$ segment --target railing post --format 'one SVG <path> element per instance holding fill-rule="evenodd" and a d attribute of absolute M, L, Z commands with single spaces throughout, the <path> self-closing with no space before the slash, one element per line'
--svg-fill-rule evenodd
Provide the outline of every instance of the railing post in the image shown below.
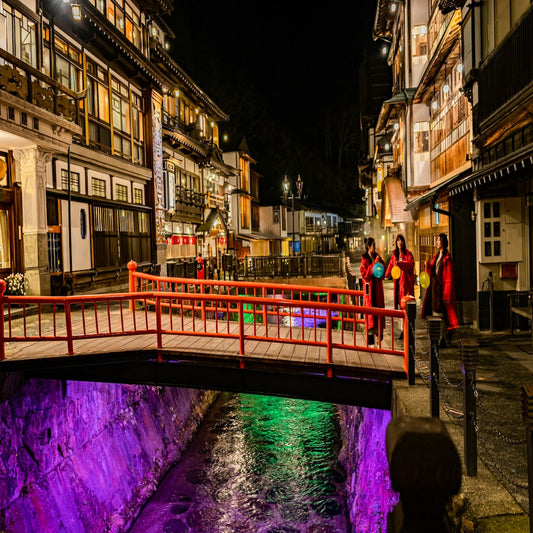
<path fill-rule="evenodd" d="M 6 283 L 2 278 L 0 281 L 0 361 L 5 359 L 5 340 L 4 317 L 4 309 L 3 298 L 5 293 L 6 287 Z"/>
<path fill-rule="evenodd" d="M 523 385 L 521 390 L 522 400 L 522 412 L 523 420 L 526 430 L 527 456 L 528 486 L 529 506 L 529 522 L 530 526 L 529 531 L 533 533 L 533 384 Z"/>
<path fill-rule="evenodd" d="M 327 313 L 327 360 L 328 364 L 327 377 L 332 377 L 332 366 L 331 368 L 332 362 L 332 317 L 331 310 L 332 309 L 328 308 Z M 329 300 L 329 292 L 328 294 L 328 302 Z"/>
<path fill-rule="evenodd" d="M 161 297 L 156 295 L 155 300 L 156 322 L 157 349 L 162 349 L 162 336 L 161 305 Z"/>
<path fill-rule="evenodd" d="M 239 301 L 238 305 L 239 315 L 239 351 L 240 355 L 245 355 L 244 329 L 244 305 L 242 301 Z M 244 363 L 241 359 L 241 368 L 244 368 Z"/>
<path fill-rule="evenodd" d="M 67 300 L 65 300 L 65 322 L 67 337 L 67 347 L 68 355 L 73 355 L 74 353 L 73 345 L 72 326 L 72 320 L 70 302 Z"/>
<path fill-rule="evenodd" d="M 266 304 L 263 304 L 263 323 L 267 328 L 268 313 L 268 309 Z M 265 299 L 266 299 L 267 295 L 266 294 L 266 290 L 264 286 L 262 288 L 262 298 Z"/>
<path fill-rule="evenodd" d="M 466 464 L 467 476 L 477 476 L 477 450 L 476 419 L 476 369 L 479 359 L 478 343 L 475 339 L 469 338 L 460 339 L 460 345 L 462 369 L 464 377 L 463 382 L 463 408 L 464 414 L 463 421 L 464 443 L 464 456 Z"/>
<path fill-rule="evenodd" d="M 415 332 L 416 310 L 416 300 L 410 300 L 406 302 L 406 311 L 408 323 L 407 339 L 408 345 L 408 381 L 409 385 L 415 385 Z"/>
<path fill-rule="evenodd" d="M 131 260 L 127 263 L 127 267 L 129 271 L 129 290 L 130 294 L 136 292 L 135 276 L 134 276 L 137 266 L 136 261 Z M 135 302 L 131 298 L 129 301 L 129 308 L 132 312 L 135 306 Z"/>
<path fill-rule="evenodd" d="M 462 480 L 461 463 L 458 453 L 442 421 L 432 418 L 399 417 L 391 420 L 386 431 L 386 449 L 392 489 L 400 493 L 400 501 L 388 515 L 387 533 L 417 533 L 422 532 L 443 533 L 453 531 L 446 509 L 451 497 L 459 492 Z"/>
<path fill-rule="evenodd" d="M 430 342 L 430 410 L 431 416 L 439 418 L 440 413 L 439 402 L 439 343 L 441 328 L 441 318 L 430 316 L 427 320 Z"/>
<path fill-rule="evenodd" d="M 202 299 L 201 304 L 201 315 L 204 327 L 205 327 L 206 316 L 205 305 L 205 300 Z M 205 294 L 205 286 L 202 282 L 202 284 L 200 284 L 200 292 L 201 294 Z"/>

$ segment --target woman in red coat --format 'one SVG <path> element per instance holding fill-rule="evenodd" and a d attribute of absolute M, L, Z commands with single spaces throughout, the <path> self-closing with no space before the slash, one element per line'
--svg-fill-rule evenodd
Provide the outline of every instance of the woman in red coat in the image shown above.
<path fill-rule="evenodd" d="M 363 255 L 361 261 L 360 271 L 363 281 L 363 305 L 366 307 L 384 307 L 384 294 L 382 277 L 375 277 L 373 270 L 376 263 L 380 263 L 385 269 L 385 264 L 383 260 L 375 250 L 375 240 L 369 236 L 366 241 L 366 251 Z M 365 314 L 365 324 L 367 331 L 368 339 L 368 345 L 374 345 L 374 335 L 381 333 L 381 338 L 383 337 L 383 333 L 385 326 L 385 319 L 383 316 L 379 321 L 377 316 Z"/>
<path fill-rule="evenodd" d="M 396 239 L 396 245 L 391 257 L 385 274 L 385 278 L 390 278 L 392 270 L 394 266 L 398 266 L 401 272 L 399 278 L 393 280 L 394 294 L 394 308 L 398 310 L 402 298 L 409 295 L 413 296 L 415 279 L 414 268 L 414 255 L 407 249 L 405 239 L 403 235 L 399 234 Z M 403 340 L 403 330 L 399 338 Z"/>
<path fill-rule="evenodd" d="M 427 288 L 422 308 L 422 319 L 432 315 L 443 317 L 443 325 L 449 331 L 458 327 L 458 321 L 456 313 L 455 274 L 455 264 L 448 251 L 448 239 L 446 235 L 442 233 L 437 238 L 437 253 L 430 262 L 426 262 L 426 271 L 430 276 L 430 286 Z M 443 326 L 440 343 L 442 347 L 446 345 L 444 330 Z"/>

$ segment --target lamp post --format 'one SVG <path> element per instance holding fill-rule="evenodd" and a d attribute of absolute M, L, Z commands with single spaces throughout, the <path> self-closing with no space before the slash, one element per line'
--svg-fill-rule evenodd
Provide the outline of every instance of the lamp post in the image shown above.
<path fill-rule="evenodd" d="M 297 195 L 291 190 L 290 183 L 288 180 L 287 175 L 285 175 L 284 180 L 282 184 L 283 196 L 285 203 L 289 199 L 291 200 L 292 220 L 292 255 L 294 255 L 295 233 L 295 224 L 294 215 L 295 211 L 294 206 L 294 202 L 295 198 L 300 199 L 302 194 L 303 186 L 303 181 L 301 177 L 299 173 L 296 183 Z"/>

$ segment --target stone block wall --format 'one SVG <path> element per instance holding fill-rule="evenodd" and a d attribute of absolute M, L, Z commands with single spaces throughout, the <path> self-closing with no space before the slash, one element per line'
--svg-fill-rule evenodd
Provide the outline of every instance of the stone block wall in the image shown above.
<path fill-rule="evenodd" d="M 179 388 L 45 380 L 31 380 L 25 383 L 8 374 L 0 384 L 0 475 L 0 531 L 12 533 L 35 532 L 45 533 L 76 532 L 121 532 L 127 529 L 170 466 L 178 460 L 217 393 Z"/>

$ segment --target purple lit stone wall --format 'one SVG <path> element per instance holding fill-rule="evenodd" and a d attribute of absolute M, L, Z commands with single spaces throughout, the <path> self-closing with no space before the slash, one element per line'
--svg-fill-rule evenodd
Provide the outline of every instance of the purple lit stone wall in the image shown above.
<path fill-rule="evenodd" d="M 350 519 L 355 533 L 375 533 L 387 530 L 387 514 L 398 501 L 398 495 L 391 489 L 386 451 L 386 429 L 391 417 L 391 413 L 386 411 L 348 406 L 339 406 L 340 422 L 343 441 L 343 448 L 341 454 L 341 460 L 347 472 L 347 496 Z"/>
<path fill-rule="evenodd" d="M 177 461 L 215 397 L 215 393 L 188 389 L 77 382 L 67 382 L 63 388 L 61 382 L 46 380 L 30 380 L 6 399 L 5 386 L 0 404 L 0 530 L 11 533 L 110 532 L 125 531 L 171 464 Z"/>

